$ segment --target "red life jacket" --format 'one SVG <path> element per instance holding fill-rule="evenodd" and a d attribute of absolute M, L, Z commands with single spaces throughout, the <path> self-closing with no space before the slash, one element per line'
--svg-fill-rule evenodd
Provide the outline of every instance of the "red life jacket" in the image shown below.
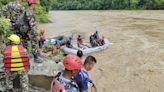
<path fill-rule="evenodd" d="M 82 38 L 80 37 L 78 37 L 77 40 L 81 45 L 83 42 Z"/>
<path fill-rule="evenodd" d="M 6 46 L 4 54 L 4 58 L 3 60 L 6 72 L 7 71 L 17 71 L 29 69 L 29 67 L 30 65 L 28 56 L 23 46 L 21 45 L 10 45 Z"/>

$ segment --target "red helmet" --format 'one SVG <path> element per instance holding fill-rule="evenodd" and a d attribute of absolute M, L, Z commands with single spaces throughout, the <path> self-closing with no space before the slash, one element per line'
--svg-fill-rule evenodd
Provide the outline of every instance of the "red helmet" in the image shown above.
<path fill-rule="evenodd" d="M 82 65 L 81 60 L 80 58 L 74 55 L 68 55 L 64 58 L 63 63 L 65 68 L 69 70 L 76 70 L 77 68 L 77 70 L 81 69 Z"/>
<path fill-rule="evenodd" d="M 36 3 L 36 0 L 25 0 L 29 3 L 34 4 Z"/>

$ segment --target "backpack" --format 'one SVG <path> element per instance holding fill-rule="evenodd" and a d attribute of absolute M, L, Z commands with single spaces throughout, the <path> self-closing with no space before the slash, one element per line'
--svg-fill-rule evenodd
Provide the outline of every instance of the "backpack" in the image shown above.
<path fill-rule="evenodd" d="M 51 91 L 49 92 L 68 92 L 68 89 L 66 89 L 64 83 L 62 83 L 59 79 L 60 74 L 61 76 L 61 72 L 59 72 L 52 81 L 51 84 Z"/>
<path fill-rule="evenodd" d="M 60 77 L 61 73 L 60 71 L 55 77 L 51 83 L 51 88 L 50 92 L 69 92 L 69 88 L 71 88 L 73 86 L 77 88 L 78 90 L 78 87 L 76 83 L 72 81 L 70 83 L 64 84 L 64 83 Z"/>

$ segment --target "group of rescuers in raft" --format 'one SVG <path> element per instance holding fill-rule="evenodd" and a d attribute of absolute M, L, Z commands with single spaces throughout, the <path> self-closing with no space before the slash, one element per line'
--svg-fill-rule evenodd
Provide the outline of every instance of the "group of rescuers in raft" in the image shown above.
<path fill-rule="evenodd" d="M 36 24 L 35 17 L 33 12 L 36 2 L 35 0 L 25 0 L 28 4 L 28 8 L 25 9 L 22 5 L 23 0 L 18 0 L 14 2 L 11 2 L 1 9 L 0 10 L 0 16 L 4 16 L 3 15 L 4 12 L 9 12 L 10 14 L 10 18 L 12 26 L 12 30 L 13 34 L 8 37 L 7 36 L 8 41 L 6 44 L 4 51 L 1 53 L 3 54 L 3 58 L 4 68 L 6 76 L 5 81 L 6 91 L 4 92 L 14 92 L 13 85 L 13 83 L 14 79 L 18 78 L 20 82 L 20 92 L 29 92 L 29 88 L 28 83 L 29 81 L 28 76 L 28 72 L 30 69 L 30 59 L 29 54 L 27 51 L 28 42 L 30 41 L 31 43 L 32 53 L 34 58 L 34 62 L 38 63 L 42 63 L 43 61 L 44 60 L 40 59 L 40 55 L 38 49 L 39 48 L 38 43 L 38 34 L 36 30 Z M 83 53 L 80 49 L 77 53 L 77 55 L 73 55 L 69 54 L 65 56 L 63 60 L 63 64 L 65 68 L 64 71 L 57 74 L 52 81 L 50 89 L 50 92 L 88 92 L 88 83 L 91 83 L 93 87 L 94 86 L 95 86 L 92 80 L 89 78 L 88 71 L 92 70 L 97 61 L 95 57 L 90 55 L 85 58 L 84 63 L 82 59 Z M 102 45 L 104 44 L 103 40 L 100 40 L 98 36 L 98 31 L 96 31 L 95 36 L 93 33 L 90 38 L 90 42 L 91 42 L 93 47 Z M 78 37 L 78 41 L 81 45 L 82 43 L 82 39 L 80 35 Z M 41 32 L 39 36 L 43 36 L 44 32 L 44 29 L 40 29 L 40 33 Z M 22 18 L 23 18 L 22 23 L 19 23 L 21 19 Z M 70 40 L 68 41 L 71 41 L 71 37 Z"/>
<path fill-rule="evenodd" d="M 88 45 L 84 43 L 83 44 L 83 39 L 81 35 L 78 35 L 77 40 L 77 44 L 79 48 L 83 48 L 84 49 L 93 47 L 102 46 L 105 44 L 104 36 L 101 38 L 100 39 L 98 32 L 100 31 L 96 30 L 96 32 L 91 34 L 89 38 L 89 40 L 91 47 Z M 73 38 L 73 36 L 70 36 L 67 42 L 66 43 L 66 47 L 71 48 L 73 48 L 72 42 Z"/>

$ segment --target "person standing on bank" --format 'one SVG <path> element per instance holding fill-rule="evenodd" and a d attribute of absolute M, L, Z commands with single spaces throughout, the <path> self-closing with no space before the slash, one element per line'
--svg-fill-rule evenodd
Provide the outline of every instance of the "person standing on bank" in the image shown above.
<path fill-rule="evenodd" d="M 17 78 L 19 78 L 20 84 L 20 88 L 18 89 L 22 91 L 20 92 L 29 92 L 28 81 L 29 81 L 28 78 L 28 73 L 30 66 L 29 58 L 25 49 L 20 43 L 21 42 L 19 37 L 16 35 L 14 34 L 7 38 L 9 39 L 8 40 L 10 41 L 8 45 L 6 46 L 4 54 L 3 53 L 4 57 L 3 62 L 5 67 L 5 71 L 7 76 L 6 77 L 6 91 L 4 92 L 13 92 L 13 80 Z"/>

